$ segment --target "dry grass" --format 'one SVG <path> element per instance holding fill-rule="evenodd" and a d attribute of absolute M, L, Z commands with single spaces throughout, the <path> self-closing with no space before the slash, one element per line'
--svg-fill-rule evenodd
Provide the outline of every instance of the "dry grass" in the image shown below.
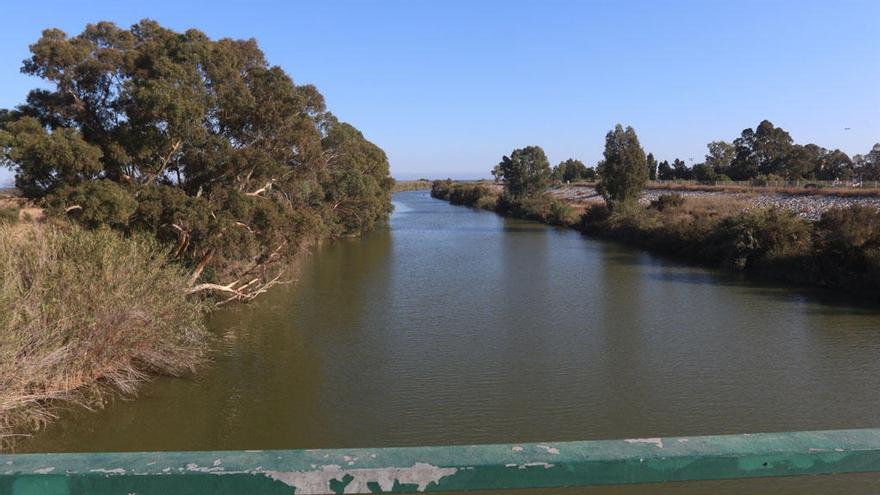
<path fill-rule="evenodd" d="M 87 231 L 76 228 L 47 225 L 0 225 L 0 447 L 10 445 L 16 434 L 24 434 L 38 429 L 53 417 L 53 407 L 65 402 L 90 407 L 100 407 L 111 389 L 130 395 L 149 373 L 180 374 L 190 372 L 202 358 L 208 338 L 203 326 L 201 303 L 185 298 L 186 274 L 165 262 L 164 252 L 156 242 L 145 238 L 128 239 L 108 230 Z"/>

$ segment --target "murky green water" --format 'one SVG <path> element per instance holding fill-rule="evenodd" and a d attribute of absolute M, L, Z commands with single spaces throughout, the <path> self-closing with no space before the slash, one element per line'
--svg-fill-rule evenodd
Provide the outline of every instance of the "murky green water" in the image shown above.
<path fill-rule="evenodd" d="M 296 284 L 276 290 L 254 304 L 217 312 L 210 320 L 220 344 L 213 363 L 194 379 L 160 379 L 146 386 L 137 401 L 118 401 L 101 412 L 72 412 L 21 448 L 30 451 L 177 450 L 311 448 L 575 440 L 880 426 L 880 307 L 853 306 L 824 294 L 763 285 L 734 276 L 685 265 L 577 234 L 432 200 L 424 190 L 396 194 L 396 210 L 389 228 L 319 249 L 302 267 Z M 597 492 L 765 493 L 880 492 L 880 477 L 871 475 L 773 481 L 704 483 Z"/>

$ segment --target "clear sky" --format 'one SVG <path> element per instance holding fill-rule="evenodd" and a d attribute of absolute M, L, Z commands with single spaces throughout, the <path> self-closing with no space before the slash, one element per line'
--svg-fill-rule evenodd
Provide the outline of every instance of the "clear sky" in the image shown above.
<path fill-rule="evenodd" d="M 75 35 L 88 23 L 107 19 L 125 27 L 146 16 L 179 31 L 193 26 L 213 37 L 256 38 L 271 63 L 282 66 L 298 83 L 314 83 L 324 95 L 331 111 L 360 129 L 388 153 L 395 178 L 481 177 L 515 147 L 537 144 L 544 148 L 553 164 L 572 156 L 592 165 L 601 157 L 605 133 L 618 122 L 635 127 L 645 149 L 661 159 L 703 160 L 706 142 L 719 139 L 732 140 L 744 127 L 754 127 L 765 118 L 789 130 L 798 143 L 812 142 L 852 154 L 867 152 L 880 135 L 880 1 L 753 1 L 512 1 L 227 1 L 6 1 L 0 33 L 0 107 L 16 106 L 39 81 L 19 74 L 20 65 L 43 28 L 56 27 Z M 0 183 L 10 175 L 0 171 Z"/>

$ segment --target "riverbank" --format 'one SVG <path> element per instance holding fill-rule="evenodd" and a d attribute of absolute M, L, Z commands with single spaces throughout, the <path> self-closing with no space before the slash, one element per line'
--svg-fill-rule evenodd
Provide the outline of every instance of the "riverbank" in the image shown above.
<path fill-rule="evenodd" d="M 453 203 L 481 208 L 502 214 L 577 229 L 586 234 L 617 240 L 663 254 L 740 271 L 746 271 L 793 283 L 825 287 L 872 299 L 880 298 L 880 220 L 872 198 L 849 198 L 844 207 L 812 204 L 809 216 L 792 207 L 767 202 L 747 194 L 717 194 L 705 195 L 659 194 L 650 190 L 644 193 L 638 209 L 624 213 L 610 212 L 597 194 L 582 186 L 558 188 L 538 197 L 513 202 L 506 199 L 497 185 L 435 181 L 431 196 Z M 823 200 L 826 196 L 803 196 Z"/>
<path fill-rule="evenodd" d="M 432 181 L 425 179 L 420 179 L 418 180 L 401 181 L 399 180 L 395 181 L 393 188 L 393 192 L 400 192 L 416 190 L 424 190 L 431 189 L 432 185 Z"/>
<path fill-rule="evenodd" d="M 206 306 L 200 301 L 187 295 L 187 275 L 181 267 L 166 262 L 166 249 L 147 236 L 128 238 L 107 229 L 87 230 L 70 225 L 38 224 L 0 224 L 0 415 L 0 447 L 9 447 L 16 438 L 38 429 L 54 418 L 57 408 L 63 404 L 94 408 L 102 406 L 112 390 L 130 396 L 150 374 L 179 375 L 190 373 L 203 361 L 209 340 L 203 321 Z"/>

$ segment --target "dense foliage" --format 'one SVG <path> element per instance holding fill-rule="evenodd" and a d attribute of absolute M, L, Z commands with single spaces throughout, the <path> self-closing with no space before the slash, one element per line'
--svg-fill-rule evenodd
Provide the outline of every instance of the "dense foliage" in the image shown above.
<path fill-rule="evenodd" d="M 848 291 L 875 298 L 880 296 L 880 216 L 874 208 L 856 207 L 832 209 L 824 213 L 819 221 L 813 222 L 800 218 L 793 211 L 779 209 L 749 208 L 739 200 L 724 198 L 698 200 L 686 199 L 676 195 L 663 195 L 648 208 L 622 213 L 611 212 L 603 206 L 594 206 L 583 216 L 582 227 L 585 232 L 619 239 L 653 250 L 685 258 L 729 266 L 736 269 L 753 271 L 776 278 Z"/>
<path fill-rule="evenodd" d="M 58 29 L 48 29 L 34 45 L 21 71 L 45 80 L 44 89 L 31 90 L 26 103 L 3 115 L 0 126 L 0 159 L 16 172 L 16 186 L 29 198 L 43 203 L 55 215 L 66 215 L 90 227 L 105 225 L 128 233 L 146 231 L 174 245 L 172 256 L 193 268 L 192 280 L 224 281 L 272 278 L 266 266 L 295 252 L 303 241 L 315 236 L 355 234 L 386 218 L 391 209 L 390 194 L 392 184 L 386 154 L 355 129 L 327 112 L 321 94 L 311 85 L 296 85 L 280 67 L 270 66 L 254 40 L 210 39 L 194 28 L 179 34 L 146 19 L 126 30 L 107 22 L 90 25 L 79 35 L 70 37 Z"/>
<path fill-rule="evenodd" d="M 549 162 L 542 148 L 538 146 L 528 146 L 513 151 L 510 156 L 504 156 L 501 161 L 493 172 L 499 180 L 504 181 L 505 192 L 513 198 L 518 198 L 538 194 L 546 190 L 550 183 L 551 173 Z"/>
<path fill-rule="evenodd" d="M 604 156 L 598 167 L 598 172 L 601 179 L 598 189 L 612 210 L 631 208 L 636 204 L 639 196 L 644 187 L 649 175 L 646 165 L 647 161 L 645 154 L 632 127 L 623 128 L 619 123 L 613 130 L 609 131 L 606 137 Z"/>
<path fill-rule="evenodd" d="M 693 166 L 694 178 L 701 181 L 770 179 L 775 180 L 792 180 L 807 179 L 833 181 L 854 180 L 880 180 L 880 144 L 875 145 L 869 153 L 851 158 L 840 149 L 830 150 L 811 143 L 804 145 L 796 144 L 788 132 L 764 119 L 755 129 L 747 128 L 731 143 L 716 141 L 708 144 L 709 153 L 705 156 L 705 163 Z M 675 174 L 671 178 L 680 179 L 685 177 Z"/>
<path fill-rule="evenodd" d="M 555 180 L 566 182 L 566 183 L 574 181 L 585 180 L 591 181 L 596 179 L 597 175 L 595 168 L 591 167 L 587 167 L 584 163 L 579 160 L 573 159 L 568 159 L 555 166 L 552 170 L 551 177 Z"/>

